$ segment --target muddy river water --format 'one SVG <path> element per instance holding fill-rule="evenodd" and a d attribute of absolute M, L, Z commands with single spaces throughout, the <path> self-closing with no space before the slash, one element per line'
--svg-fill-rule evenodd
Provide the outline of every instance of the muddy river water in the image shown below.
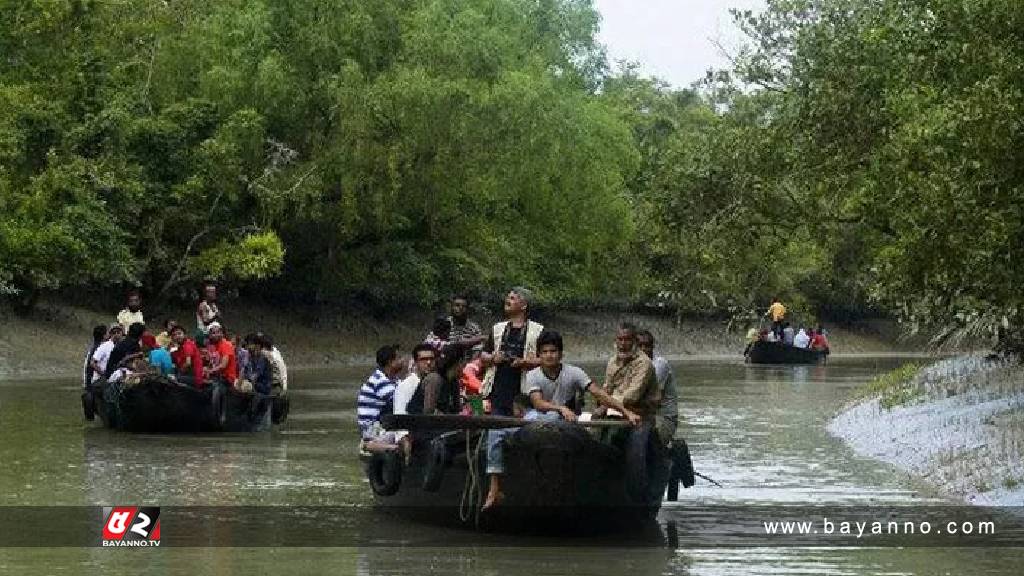
<path fill-rule="evenodd" d="M 1024 548 L 1002 547 L 975 548 L 866 546 L 827 548 L 784 545 L 717 546 L 713 539 L 687 536 L 686 510 L 695 505 L 765 510 L 792 505 L 943 504 L 944 500 L 887 465 L 860 458 L 826 432 L 825 423 L 861 384 L 901 363 L 900 358 L 835 358 L 826 366 L 777 368 L 746 366 L 733 359 L 690 359 L 672 364 L 680 390 L 681 432 L 689 442 L 697 470 L 721 484 L 719 488 L 702 479 L 664 507 L 654 537 L 638 545 L 629 537 L 582 541 L 570 535 L 545 539 L 490 535 L 411 522 L 374 512 L 355 448 L 354 396 L 367 368 L 296 372 L 292 378 L 292 411 L 286 424 L 271 433 L 251 435 L 160 436 L 119 433 L 82 421 L 77 384 L 69 380 L 0 381 L 0 530 L 43 535 L 30 547 L 0 548 L 0 574 L 72 574 L 123 569 L 153 574 L 298 574 L 305 573 L 413 575 L 433 571 L 449 574 L 503 575 L 582 574 L 1022 574 Z M 210 506 L 206 514 L 230 516 L 238 509 L 280 521 L 258 529 L 302 533 L 302 546 L 266 546 L 243 529 L 227 534 L 212 530 L 207 547 L 174 547 L 167 528 L 160 549 L 135 550 L 47 545 L 60 543 L 61 531 L 53 526 L 56 513 L 81 514 L 90 507 L 129 504 L 178 508 Z M 327 511 L 304 526 L 280 519 L 282 506 Z M 601 374 L 601 366 L 583 364 L 589 374 Z M 26 513 L 25 506 L 49 507 L 38 514 Z"/>

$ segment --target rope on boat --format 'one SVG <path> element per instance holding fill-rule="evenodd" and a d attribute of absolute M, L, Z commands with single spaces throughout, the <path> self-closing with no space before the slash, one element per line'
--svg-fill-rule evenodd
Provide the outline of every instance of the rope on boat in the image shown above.
<path fill-rule="evenodd" d="M 695 471 L 694 474 L 695 476 L 699 477 L 708 481 L 717 487 L 721 488 L 725 487 L 713 479 L 707 476 L 702 474 Z"/>
<path fill-rule="evenodd" d="M 481 490 L 482 486 L 479 476 L 479 456 L 482 445 L 487 435 L 486 430 L 481 433 L 474 449 L 472 445 L 470 430 L 465 430 L 466 446 L 466 454 L 468 473 L 460 501 L 459 513 L 461 522 L 468 522 L 472 515 L 475 526 L 479 528 L 480 508 L 482 496 Z"/>

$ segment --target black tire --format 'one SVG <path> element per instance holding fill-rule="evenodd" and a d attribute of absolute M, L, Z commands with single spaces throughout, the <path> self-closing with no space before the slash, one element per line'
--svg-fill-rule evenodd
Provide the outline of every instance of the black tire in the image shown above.
<path fill-rule="evenodd" d="M 374 453 L 367 465 L 366 473 L 373 491 L 377 496 L 391 496 L 398 492 L 401 482 L 403 465 L 399 451 L 390 451 Z"/>
<path fill-rule="evenodd" d="M 695 472 L 688 446 L 684 439 L 679 438 L 674 444 L 672 454 L 672 459 L 673 475 L 677 475 L 684 488 L 691 488 L 695 483 Z"/>
<path fill-rule="evenodd" d="M 273 424 L 280 424 L 285 421 L 290 410 L 290 401 L 288 396 L 273 396 L 271 418 Z"/>
<path fill-rule="evenodd" d="M 81 397 L 84 416 L 87 421 L 92 421 L 95 419 L 96 411 L 95 396 L 91 390 L 87 389 L 82 393 Z"/>
<path fill-rule="evenodd" d="M 447 464 L 449 456 L 447 446 L 443 437 L 434 439 L 431 443 L 430 450 L 426 464 L 422 485 L 422 489 L 427 492 L 435 492 L 440 489 L 443 479 L 445 467 Z"/>

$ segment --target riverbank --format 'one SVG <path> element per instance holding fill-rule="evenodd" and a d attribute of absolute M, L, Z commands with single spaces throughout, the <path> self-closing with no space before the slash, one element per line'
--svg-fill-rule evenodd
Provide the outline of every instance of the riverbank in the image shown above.
<path fill-rule="evenodd" d="M 974 504 L 996 506 L 1024 506 L 1024 366 L 1014 360 L 989 360 L 978 354 L 941 360 L 923 368 L 905 367 L 878 381 L 868 396 L 849 405 L 828 424 L 829 432 L 845 441 L 858 454 L 878 459 L 893 465 L 903 473 L 921 477 L 948 495 Z"/>
<path fill-rule="evenodd" d="M 227 302 L 222 308 L 227 329 L 242 334 L 257 330 L 272 334 L 292 368 L 319 368 L 336 366 L 372 364 L 373 353 L 381 344 L 393 342 L 409 349 L 428 333 L 433 315 L 430 311 L 416 310 L 401 315 L 400 319 L 376 319 L 369 315 L 346 310 L 305 307 L 282 309 L 264 305 L 242 306 Z M 43 303 L 31 315 L 20 315 L 0 307 L 0 379 L 77 376 L 93 326 L 113 322 L 116 311 L 104 312 L 62 304 Z M 671 318 L 633 313 L 559 311 L 547 311 L 537 317 L 545 326 L 562 332 L 566 342 L 566 358 L 573 362 L 605 360 L 612 349 L 615 328 L 620 322 L 629 321 L 652 331 L 656 335 L 658 353 L 671 358 L 706 356 L 739 356 L 744 346 L 743 334 L 727 331 L 722 322 L 690 320 L 677 323 Z M 898 332 L 891 322 L 867 321 L 847 327 L 828 326 L 831 344 L 837 354 L 891 353 L 895 347 L 914 352 L 915 346 L 898 340 Z M 170 309 L 154 315 L 144 308 L 148 324 L 156 326 L 169 316 L 191 328 L 194 324 L 194 313 L 190 308 Z M 489 326 L 496 318 L 483 312 L 473 319 L 483 326 Z"/>

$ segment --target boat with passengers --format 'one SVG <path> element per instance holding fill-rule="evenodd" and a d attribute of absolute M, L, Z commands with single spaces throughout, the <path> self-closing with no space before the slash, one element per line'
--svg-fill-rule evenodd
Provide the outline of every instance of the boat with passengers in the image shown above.
<path fill-rule="evenodd" d="M 413 449 L 407 457 L 398 449 L 361 453 L 365 471 L 377 505 L 384 508 L 444 523 L 471 525 L 487 529 L 526 531 L 572 527 L 603 529 L 628 527 L 655 517 L 667 492 L 669 500 L 677 499 L 679 485 L 692 486 L 695 476 L 686 442 L 678 438 L 667 451 L 651 442 L 639 450 L 615 441 L 615 433 L 630 426 L 624 420 L 528 421 L 513 417 L 446 415 L 385 415 L 381 421 L 388 430 L 409 429 Z M 501 505 L 480 514 L 480 505 L 486 489 L 485 473 L 486 430 L 516 428 L 505 440 L 504 457 L 505 461 L 504 498 Z"/>

